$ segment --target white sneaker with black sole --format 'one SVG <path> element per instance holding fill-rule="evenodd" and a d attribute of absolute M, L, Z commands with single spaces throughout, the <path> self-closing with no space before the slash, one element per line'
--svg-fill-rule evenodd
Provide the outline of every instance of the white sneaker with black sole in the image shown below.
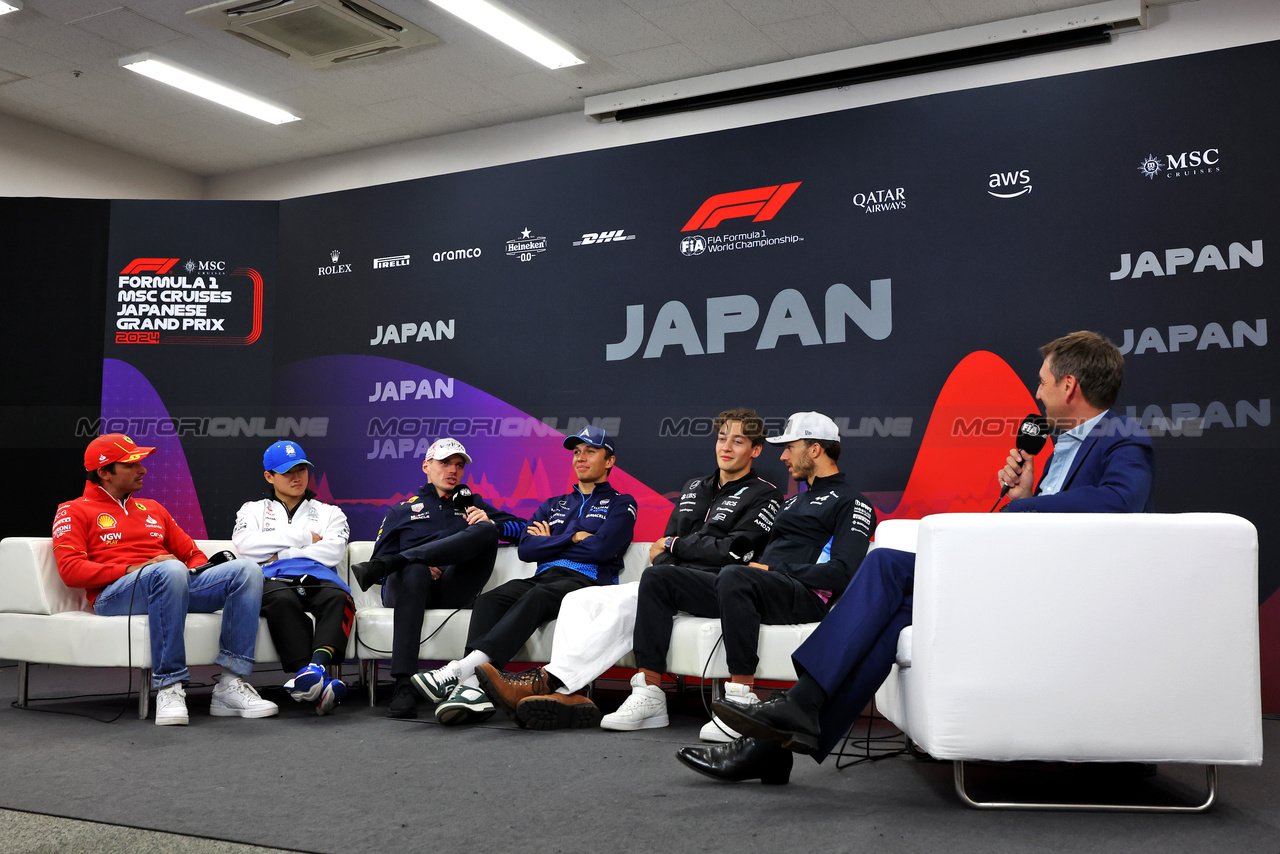
<path fill-rule="evenodd" d="M 155 723 L 160 726 L 173 725 L 188 726 L 189 716 L 185 701 L 185 693 L 182 683 L 174 683 L 159 690 L 156 697 L 156 712 Z"/>
<path fill-rule="evenodd" d="M 261 698 L 255 688 L 238 676 L 230 678 L 224 676 L 215 687 L 211 699 L 210 712 L 211 716 L 235 716 L 245 718 L 261 718 L 278 714 L 278 707 L 275 703 Z"/>
<path fill-rule="evenodd" d="M 741 733 L 736 731 L 713 713 L 712 720 L 702 727 L 699 734 L 701 741 L 715 743 L 728 743 L 741 737 Z M 759 704 L 760 700 L 750 685 L 728 682 L 724 684 L 724 701 L 750 706 Z"/>
<path fill-rule="evenodd" d="M 618 731 L 633 731 L 643 729 L 667 727 L 669 723 L 665 693 L 659 687 L 648 685 L 643 673 L 638 672 L 631 678 L 632 693 L 616 711 L 603 717 L 599 725 L 603 729 Z"/>

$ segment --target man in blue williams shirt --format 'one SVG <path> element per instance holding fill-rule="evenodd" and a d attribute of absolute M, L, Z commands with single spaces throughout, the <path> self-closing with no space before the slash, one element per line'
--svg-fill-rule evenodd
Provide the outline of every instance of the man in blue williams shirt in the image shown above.
<path fill-rule="evenodd" d="M 570 493 L 546 500 L 535 512 L 519 539 L 519 559 L 538 565 L 532 578 L 517 578 L 479 596 L 473 605 L 464 658 L 412 678 L 413 688 L 436 706 L 437 721 L 447 726 L 475 722 L 491 717 L 496 708 L 480 687 L 474 671 L 488 662 L 501 670 L 538 628 L 556 617 L 562 599 L 571 592 L 592 585 L 616 585 L 626 550 L 632 541 L 637 512 L 635 499 L 614 489 L 606 480 L 614 464 L 614 441 L 599 427 L 591 426 L 564 440 L 564 447 L 573 451 L 573 466 L 577 484 Z M 594 709 L 586 696 L 574 694 L 574 701 Z"/>
<path fill-rule="evenodd" d="M 711 748 L 682 748 L 677 756 L 684 765 L 713 778 L 732 781 L 759 779 L 766 783 L 787 783 L 792 763 L 791 751 L 810 754 L 820 763 L 837 744 L 891 670 L 900 631 L 911 622 L 915 554 L 891 549 L 876 549 L 867 556 L 832 612 L 792 656 L 799 679 L 792 689 L 754 707 L 716 701 L 715 711 L 745 738 Z M 1034 460 L 1013 448 L 998 478 L 1012 499 L 1002 512 L 1152 512 L 1152 444 L 1137 422 L 1111 412 L 1123 379 L 1123 357 L 1112 342 L 1093 332 L 1075 332 L 1044 345 L 1036 397 L 1043 403 L 1049 425 L 1062 433 L 1039 486 L 1035 488 Z"/>

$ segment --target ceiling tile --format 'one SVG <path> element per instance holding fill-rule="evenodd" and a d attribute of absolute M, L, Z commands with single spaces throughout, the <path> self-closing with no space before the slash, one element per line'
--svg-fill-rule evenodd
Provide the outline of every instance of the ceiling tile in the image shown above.
<path fill-rule="evenodd" d="M 80 20 L 70 26 L 95 35 L 132 50 L 139 50 L 183 38 L 183 34 L 150 20 L 127 9 L 120 8 L 106 13 Z"/>
<path fill-rule="evenodd" d="M 35 77 L 58 70 L 70 71 L 71 65 L 66 60 L 53 56 L 46 52 L 0 37 L 0 69 L 24 77 Z"/>
<path fill-rule="evenodd" d="M 727 0 L 727 2 L 752 24 L 759 27 L 770 24 L 832 12 L 832 6 L 825 0 Z"/>
<path fill-rule="evenodd" d="M 588 48 L 596 53 L 607 56 L 673 43 L 675 39 L 653 23 L 618 0 L 599 0 L 567 3 L 556 0 L 525 0 L 518 8 L 532 10 L 547 23 L 548 33 L 574 44 Z"/>
<path fill-rule="evenodd" d="M 652 82 L 662 82 L 694 76 L 699 76 L 714 72 L 716 69 L 686 46 L 682 45 L 668 45 L 611 57 L 612 61 L 637 77 Z"/>
<path fill-rule="evenodd" d="M 795 58 L 855 47 L 865 43 L 865 38 L 847 21 L 834 11 L 822 14 L 761 26 L 762 31 Z"/>
<path fill-rule="evenodd" d="M 669 34 L 678 34 L 679 40 L 712 65 L 719 69 L 729 69 L 786 59 L 787 55 L 772 41 L 723 0 L 701 0 L 693 4 L 654 11 L 647 16 Z"/>
<path fill-rule="evenodd" d="M 946 20 L 928 0 L 895 0 L 891 5 L 878 0 L 827 0 L 837 11 L 871 42 L 875 43 L 940 31 L 948 28 Z"/>

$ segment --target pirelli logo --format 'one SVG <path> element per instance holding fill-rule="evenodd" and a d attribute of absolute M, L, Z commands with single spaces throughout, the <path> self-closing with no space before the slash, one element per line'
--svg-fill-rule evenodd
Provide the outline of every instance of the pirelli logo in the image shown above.
<path fill-rule="evenodd" d="M 719 194 L 707 198 L 681 230 L 685 232 L 715 228 L 724 220 L 750 217 L 754 223 L 772 219 L 788 200 L 802 182 L 787 183 L 748 190 Z"/>

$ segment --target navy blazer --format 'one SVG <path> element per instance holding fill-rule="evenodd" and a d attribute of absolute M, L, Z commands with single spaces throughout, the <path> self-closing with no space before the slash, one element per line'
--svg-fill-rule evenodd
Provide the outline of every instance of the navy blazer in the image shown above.
<path fill-rule="evenodd" d="M 1085 438 L 1077 452 L 1060 492 L 1052 495 L 1039 495 L 1039 486 L 1035 496 L 1012 501 L 1004 508 L 1004 512 L 1153 512 L 1153 452 L 1151 440 L 1137 421 L 1108 411 Z M 1052 463 L 1052 457 L 1041 478 L 1041 484 Z"/>

